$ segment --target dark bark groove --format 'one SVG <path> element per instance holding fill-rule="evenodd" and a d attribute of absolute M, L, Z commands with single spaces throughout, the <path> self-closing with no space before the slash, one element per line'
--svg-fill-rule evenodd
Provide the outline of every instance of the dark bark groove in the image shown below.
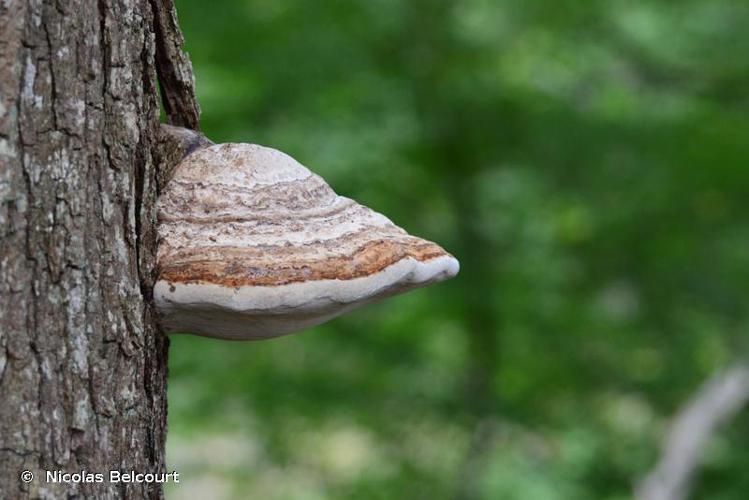
<path fill-rule="evenodd" d="M 159 66 L 178 68 L 179 87 L 162 82 L 169 121 L 198 127 L 190 64 L 180 50 L 182 40 L 170 0 L 7 0 L 0 3 L 0 403 L 0 498 L 161 498 L 161 485 L 47 482 L 44 471 L 165 471 L 167 339 L 159 333 L 150 303 L 155 253 L 154 210 L 159 165 L 159 108 L 157 100 L 157 48 Z M 36 478 L 28 484 L 19 479 L 22 470 L 32 470 Z"/>

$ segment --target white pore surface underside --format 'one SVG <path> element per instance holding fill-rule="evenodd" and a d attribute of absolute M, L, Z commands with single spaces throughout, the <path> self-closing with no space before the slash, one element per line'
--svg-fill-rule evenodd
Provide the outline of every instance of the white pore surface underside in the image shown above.
<path fill-rule="evenodd" d="M 155 301 L 162 318 L 162 325 L 168 333 L 184 332 L 231 340 L 247 340 L 267 338 L 288 334 L 319 324 L 362 305 L 405 291 L 456 276 L 459 266 L 457 260 L 450 256 L 442 256 L 423 262 L 410 258 L 403 259 L 373 275 L 346 280 L 319 280 L 275 286 L 251 286 L 231 287 L 214 284 L 194 283 L 172 283 L 161 280 L 156 283 L 154 290 Z"/>

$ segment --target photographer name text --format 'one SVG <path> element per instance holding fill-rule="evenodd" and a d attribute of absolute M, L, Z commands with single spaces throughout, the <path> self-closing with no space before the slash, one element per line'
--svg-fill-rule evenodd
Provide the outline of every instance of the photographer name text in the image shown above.
<path fill-rule="evenodd" d="M 107 481 L 111 483 L 179 483 L 179 473 L 175 471 L 170 472 L 140 473 L 133 470 L 128 471 L 114 470 L 110 470 L 105 473 L 101 472 L 91 472 L 83 470 L 71 473 L 60 470 L 52 471 L 47 470 L 44 475 L 47 483 L 103 483 Z"/>

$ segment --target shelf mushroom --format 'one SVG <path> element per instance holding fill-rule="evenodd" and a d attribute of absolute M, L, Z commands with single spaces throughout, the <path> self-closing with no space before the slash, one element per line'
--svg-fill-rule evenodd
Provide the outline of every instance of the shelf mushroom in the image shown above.
<path fill-rule="evenodd" d="M 316 175 L 289 156 L 277 150 L 253 144 L 213 144 L 206 140 L 193 142 L 192 151 L 176 165 L 157 202 L 158 220 L 157 279 L 153 293 L 163 330 L 169 333 L 187 333 L 230 340 L 249 340 L 276 337 L 319 324 L 362 305 L 457 275 L 459 261 L 436 244 L 410 235 L 382 215 L 346 197 L 338 196 L 320 176 Z"/>

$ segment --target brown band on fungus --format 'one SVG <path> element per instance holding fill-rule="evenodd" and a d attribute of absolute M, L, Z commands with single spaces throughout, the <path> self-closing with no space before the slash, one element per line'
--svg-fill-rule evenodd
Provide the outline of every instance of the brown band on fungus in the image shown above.
<path fill-rule="evenodd" d="M 254 286 L 278 286 L 295 283 L 325 280 L 348 280 L 371 276 L 404 259 L 411 258 L 421 262 L 450 255 L 437 245 L 423 240 L 421 244 L 406 246 L 392 241 L 380 240 L 364 245 L 351 255 L 325 258 L 321 260 L 311 260 L 287 258 L 279 259 L 251 257 L 245 249 L 222 249 L 220 258 L 184 261 L 180 263 L 173 263 L 160 269 L 159 279 L 172 283 L 208 283 L 231 287 Z"/>

